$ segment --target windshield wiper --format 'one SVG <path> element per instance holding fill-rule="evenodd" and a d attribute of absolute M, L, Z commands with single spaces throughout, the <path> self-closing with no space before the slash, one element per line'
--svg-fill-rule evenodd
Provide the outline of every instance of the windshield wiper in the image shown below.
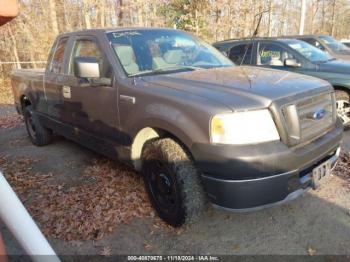
<path fill-rule="evenodd" d="M 150 75 L 154 74 L 163 73 L 180 70 L 186 69 L 190 69 L 195 71 L 199 70 L 203 70 L 205 68 L 200 67 L 183 65 L 179 65 L 181 66 L 172 66 L 163 68 L 159 68 L 154 70 L 150 70 L 144 71 L 129 75 L 130 76 L 132 77 L 137 76 L 141 76 Z"/>

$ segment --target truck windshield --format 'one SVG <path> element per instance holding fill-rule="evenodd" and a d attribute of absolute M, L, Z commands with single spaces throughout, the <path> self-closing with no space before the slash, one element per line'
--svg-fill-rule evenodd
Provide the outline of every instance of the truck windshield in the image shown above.
<path fill-rule="evenodd" d="M 206 69 L 220 67 L 227 67 L 235 65 L 231 61 L 212 46 L 184 32 L 175 30 L 165 29 L 153 29 L 147 30 L 143 29 L 139 30 L 125 30 L 106 33 L 110 43 L 126 73 L 130 76 L 151 74 L 169 73 L 182 71 Z"/>
<path fill-rule="evenodd" d="M 328 36 L 320 36 L 320 38 L 331 50 L 335 52 L 344 51 L 350 51 L 350 47 L 349 49 L 347 46 L 333 38 L 334 37 Z"/>
<path fill-rule="evenodd" d="M 332 57 L 323 51 L 303 41 L 297 40 L 289 40 L 287 44 L 290 47 L 306 58 L 312 62 L 325 62 L 333 59 Z"/>

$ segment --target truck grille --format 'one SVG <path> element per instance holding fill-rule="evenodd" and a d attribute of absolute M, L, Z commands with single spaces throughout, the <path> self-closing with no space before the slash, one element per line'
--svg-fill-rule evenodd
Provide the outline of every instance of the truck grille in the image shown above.
<path fill-rule="evenodd" d="M 287 105 L 282 108 L 282 114 L 284 118 L 286 129 L 288 136 L 288 144 L 293 145 L 313 140 L 320 136 L 334 124 L 336 119 L 336 113 L 334 93 L 327 93 L 303 99 L 293 104 Z"/>

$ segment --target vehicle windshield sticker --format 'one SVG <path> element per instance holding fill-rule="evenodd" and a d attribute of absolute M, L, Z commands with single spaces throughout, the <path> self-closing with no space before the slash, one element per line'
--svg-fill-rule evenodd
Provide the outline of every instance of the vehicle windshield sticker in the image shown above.
<path fill-rule="evenodd" d="M 114 38 L 124 37 L 137 35 L 141 35 L 142 34 L 136 31 L 127 31 L 125 32 L 113 32 L 112 34 Z"/>
<path fill-rule="evenodd" d="M 261 58 L 274 57 L 280 57 L 280 53 L 279 51 L 263 50 L 261 51 L 260 52 L 260 56 Z"/>

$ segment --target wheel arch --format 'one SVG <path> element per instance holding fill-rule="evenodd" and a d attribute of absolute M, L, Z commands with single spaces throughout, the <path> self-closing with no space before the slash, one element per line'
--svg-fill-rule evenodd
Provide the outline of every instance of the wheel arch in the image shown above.
<path fill-rule="evenodd" d="M 22 110 L 23 113 L 23 110 L 26 106 L 31 105 L 32 105 L 32 103 L 29 97 L 25 94 L 24 94 L 20 96 L 20 102 Z"/>
<path fill-rule="evenodd" d="M 350 88 L 343 85 L 335 84 L 334 83 L 333 87 L 336 92 L 337 90 L 347 92 L 350 96 Z"/>
<path fill-rule="evenodd" d="M 149 141 L 153 139 L 162 138 L 171 138 L 181 145 L 186 152 L 192 158 L 193 158 L 192 154 L 190 150 L 191 146 L 190 139 L 185 135 L 180 132 L 174 132 L 174 129 L 167 128 L 164 126 L 161 127 L 157 126 L 147 126 L 140 129 L 135 136 L 131 145 L 131 160 L 134 167 L 137 171 L 141 171 L 141 156 L 144 145 Z"/>

